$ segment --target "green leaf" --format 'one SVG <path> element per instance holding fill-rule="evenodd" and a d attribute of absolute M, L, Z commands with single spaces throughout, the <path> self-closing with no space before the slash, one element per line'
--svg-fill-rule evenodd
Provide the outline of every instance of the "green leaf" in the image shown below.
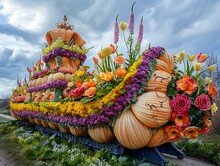
<path fill-rule="evenodd" d="M 115 103 L 113 102 L 109 102 L 107 106 L 109 107 L 113 105 Z"/>
<path fill-rule="evenodd" d="M 42 154 L 42 158 L 45 159 L 51 159 L 53 154 L 53 151 L 51 150 L 49 150 L 47 151 Z"/>

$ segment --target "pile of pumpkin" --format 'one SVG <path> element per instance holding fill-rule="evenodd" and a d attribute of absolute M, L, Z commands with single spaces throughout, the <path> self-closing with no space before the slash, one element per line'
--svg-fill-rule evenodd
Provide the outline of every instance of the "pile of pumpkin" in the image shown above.
<path fill-rule="evenodd" d="M 170 104 L 170 99 L 167 95 L 167 87 L 171 79 L 171 75 L 175 65 L 174 61 L 174 57 L 166 52 L 157 59 L 157 65 L 155 66 L 155 70 L 151 77 L 147 82 L 146 92 L 138 97 L 135 104 L 131 105 L 131 109 L 122 112 L 122 113 L 116 120 L 115 124 L 113 128 L 113 133 L 110 127 L 100 127 L 87 129 L 89 134 L 95 141 L 103 143 L 111 141 L 115 136 L 120 143 L 125 147 L 131 149 L 138 149 L 146 146 L 149 147 L 153 147 L 158 146 L 164 143 L 169 142 L 163 129 L 163 125 L 167 123 L 170 119 L 172 111 Z"/>

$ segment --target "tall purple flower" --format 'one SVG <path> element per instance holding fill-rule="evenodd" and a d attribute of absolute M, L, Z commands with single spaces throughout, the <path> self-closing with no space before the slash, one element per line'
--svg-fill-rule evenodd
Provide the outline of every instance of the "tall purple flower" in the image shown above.
<path fill-rule="evenodd" d="M 143 19 L 143 15 L 142 17 L 141 22 L 139 26 L 139 30 L 137 42 L 139 44 L 141 44 L 143 37 L 143 23 L 142 25 Z"/>
<path fill-rule="evenodd" d="M 119 13 L 116 17 L 114 29 L 114 43 L 117 43 L 119 38 L 119 26 L 117 20 L 119 15 Z"/>
<path fill-rule="evenodd" d="M 132 5 L 130 16 L 129 21 L 129 26 L 130 34 L 134 34 L 134 14 L 133 10 L 134 4 L 137 2 L 135 1 Z"/>

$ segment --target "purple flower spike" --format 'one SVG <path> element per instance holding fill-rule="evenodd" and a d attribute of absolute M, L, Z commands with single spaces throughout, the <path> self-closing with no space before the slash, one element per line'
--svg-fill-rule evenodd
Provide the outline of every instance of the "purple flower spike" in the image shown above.
<path fill-rule="evenodd" d="M 134 14 L 133 10 L 134 4 L 137 2 L 135 1 L 132 5 L 130 16 L 129 21 L 129 26 L 130 34 L 134 34 Z"/>
<path fill-rule="evenodd" d="M 139 30 L 137 43 L 140 44 L 141 44 L 143 37 L 143 23 L 142 25 L 143 19 L 143 15 L 141 21 L 141 22 L 139 26 Z"/>
<path fill-rule="evenodd" d="M 117 21 L 119 14 L 116 16 L 116 19 L 114 29 L 114 43 L 117 43 L 119 38 L 119 26 Z"/>

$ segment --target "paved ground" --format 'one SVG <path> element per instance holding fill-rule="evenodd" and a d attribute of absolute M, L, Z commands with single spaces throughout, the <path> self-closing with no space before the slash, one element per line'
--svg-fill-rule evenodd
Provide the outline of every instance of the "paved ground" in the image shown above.
<path fill-rule="evenodd" d="M 166 155 L 165 158 L 167 158 L 172 163 L 176 166 L 215 166 L 214 164 L 200 160 L 196 158 L 186 157 L 184 159 L 180 160 L 172 156 Z M 13 159 L 13 156 L 5 151 L 4 149 L 0 149 L 0 166 L 18 166 Z M 0 119 L 9 120 L 14 120 L 14 118 L 10 116 L 0 114 Z M 155 166 L 155 164 L 150 164 L 153 166 Z"/>

